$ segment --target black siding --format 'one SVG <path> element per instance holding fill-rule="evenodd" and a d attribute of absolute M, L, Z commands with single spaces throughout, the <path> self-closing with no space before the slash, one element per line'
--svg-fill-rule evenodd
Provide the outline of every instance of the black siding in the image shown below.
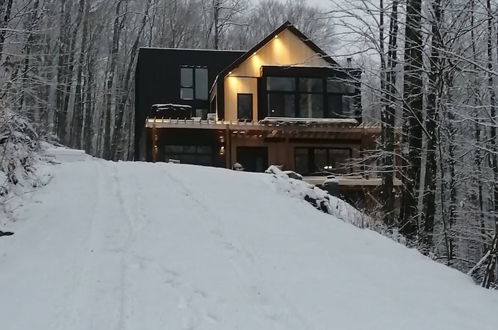
<path fill-rule="evenodd" d="M 140 142 L 144 137 L 144 132 L 145 120 L 148 115 L 153 104 L 165 103 L 184 104 L 197 108 L 210 109 L 209 99 L 204 101 L 196 100 L 188 101 L 180 99 L 180 68 L 182 65 L 193 66 L 202 66 L 208 68 L 208 87 L 211 87 L 216 77 L 221 71 L 245 53 L 241 51 L 221 51 L 205 50 L 171 49 L 141 48 L 139 52 L 135 81 L 135 160 L 139 160 L 144 154 L 144 150 L 139 150 L 146 145 Z"/>

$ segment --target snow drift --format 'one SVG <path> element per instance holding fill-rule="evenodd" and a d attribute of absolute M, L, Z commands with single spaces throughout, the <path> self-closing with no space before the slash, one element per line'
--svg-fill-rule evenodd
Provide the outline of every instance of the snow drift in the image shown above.
<path fill-rule="evenodd" d="M 0 299 L 0 316 L 2 330 L 151 329 L 397 329 L 465 329 L 494 330 L 498 321 L 498 295 L 474 285 L 469 278 L 371 231 L 359 229 L 332 216 L 318 211 L 302 199 L 285 192 L 272 175 L 243 173 L 220 169 L 172 164 L 117 163 L 94 160 L 53 166 L 53 181 L 31 195 L 23 208 L 17 209 L 18 222 L 8 224 L 17 234 L 0 240 L 0 281 L 2 288 Z"/>

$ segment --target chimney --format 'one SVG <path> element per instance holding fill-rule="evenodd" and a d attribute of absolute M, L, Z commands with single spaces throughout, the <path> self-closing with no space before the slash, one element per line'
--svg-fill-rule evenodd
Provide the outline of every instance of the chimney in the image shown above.
<path fill-rule="evenodd" d="M 347 61 L 347 66 L 350 67 L 352 66 L 352 59 L 353 58 L 349 57 L 345 60 Z"/>

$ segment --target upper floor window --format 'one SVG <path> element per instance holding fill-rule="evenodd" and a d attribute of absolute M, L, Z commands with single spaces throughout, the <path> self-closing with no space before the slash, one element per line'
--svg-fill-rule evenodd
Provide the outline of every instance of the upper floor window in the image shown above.
<path fill-rule="evenodd" d="M 268 77 L 267 80 L 267 90 L 270 91 L 276 91 L 291 92 L 295 91 L 296 88 L 295 83 L 295 78 L 291 77 Z"/>
<path fill-rule="evenodd" d="M 355 92 L 356 87 L 351 83 L 344 79 L 333 77 L 328 77 L 326 85 L 328 96 L 328 112 L 330 117 L 348 117 L 354 115 L 354 104 L 353 100 Z"/>
<path fill-rule="evenodd" d="M 356 87 L 350 82 L 344 79 L 337 77 L 293 77 L 267 76 L 266 81 L 268 115 L 278 117 L 319 118 L 337 118 L 354 116 L 354 105 L 353 98 L 355 97 Z"/>
<path fill-rule="evenodd" d="M 253 113 L 252 108 L 252 104 L 253 94 L 243 94 L 239 93 L 238 95 L 237 93 L 237 112 L 238 112 L 237 116 L 239 120 L 252 121 Z"/>
<path fill-rule="evenodd" d="M 190 67 L 184 66 L 180 68 L 180 98 L 183 100 L 208 100 L 208 72 L 207 68 L 203 67 Z"/>

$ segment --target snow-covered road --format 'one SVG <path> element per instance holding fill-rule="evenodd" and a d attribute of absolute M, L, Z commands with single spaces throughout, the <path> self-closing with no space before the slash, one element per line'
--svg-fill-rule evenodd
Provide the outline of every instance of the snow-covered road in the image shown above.
<path fill-rule="evenodd" d="M 498 323 L 498 294 L 476 287 L 466 276 L 429 260 L 370 231 L 361 230 L 315 210 L 303 201 L 292 199 L 278 191 L 270 175 L 241 173 L 219 169 L 170 164 L 116 163 L 96 160 L 55 166 L 53 182 L 34 193 L 16 215 L 20 220 L 8 227 L 16 232 L 14 236 L 0 239 L 0 330 L 179 329 L 406 329 L 495 330 Z"/>

